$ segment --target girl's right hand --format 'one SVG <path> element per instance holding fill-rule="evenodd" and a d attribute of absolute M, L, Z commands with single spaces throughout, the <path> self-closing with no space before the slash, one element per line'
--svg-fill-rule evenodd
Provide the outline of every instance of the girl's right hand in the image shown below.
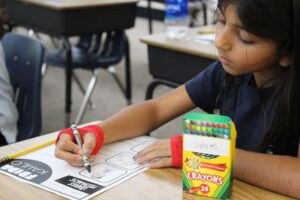
<path fill-rule="evenodd" d="M 73 141 L 75 141 L 75 137 L 71 128 L 63 129 L 58 135 L 56 143 L 55 156 L 60 159 L 67 161 L 70 165 L 75 166 L 83 166 L 83 159 L 82 161 L 83 154 L 88 157 L 88 161 L 93 161 L 103 144 L 104 140 L 104 135 L 101 127 L 97 124 L 93 124 L 77 128 L 83 143 L 82 148 Z"/>
<path fill-rule="evenodd" d="M 96 144 L 96 138 L 94 134 L 92 133 L 86 133 L 82 139 L 83 141 L 83 146 L 82 148 L 77 144 L 73 142 L 71 137 L 70 135 L 66 133 L 61 133 L 63 134 L 60 134 L 58 142 L 56 143 L 55 156 L 60 159 L 64 160 L 70 164 L 70 165 L 78 167 L 83 166 L 83 161 L 82 159 L 83 151 L 91 163 L 95 158 L 95 154 L 90 156 L 91 151 L 95 148 Z"/>

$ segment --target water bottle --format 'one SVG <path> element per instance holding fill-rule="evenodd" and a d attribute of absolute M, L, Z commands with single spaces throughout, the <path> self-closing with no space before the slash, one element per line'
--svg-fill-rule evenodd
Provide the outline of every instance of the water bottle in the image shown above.
<path fill-rule="evenodd" d="M 189 24 L 188 2 L 188 0 L 166 0 L 165 24 L 165 28 L 167 36 L 172 39 L 176 38 L 180 38 L 184 36 L 188 30 Z"/>

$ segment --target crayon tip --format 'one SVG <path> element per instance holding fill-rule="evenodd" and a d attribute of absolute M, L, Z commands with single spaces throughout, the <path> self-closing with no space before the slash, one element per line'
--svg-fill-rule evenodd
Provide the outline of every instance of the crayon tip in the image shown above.
<path fill-rule="evenodd" d="M 88 164 L 88 166 L 86 166 L 87 171 L 90 173 L 91 173 L 91 168 Z"/>

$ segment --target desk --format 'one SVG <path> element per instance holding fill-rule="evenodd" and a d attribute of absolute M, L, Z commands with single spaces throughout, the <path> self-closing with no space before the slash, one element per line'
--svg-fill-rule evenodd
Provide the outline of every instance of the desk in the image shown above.
<path fill-rule="evenodd" d="M 66 122 L 66 126 L 69 126 L 71 107 L 71 94 L 72 62 L 71 47 L 67 37 L 95 33 L 107 30 L 118 29 L 123 30 L 134 26 L 134 21 L 136 14 L 136 6 L 137 0 L 9 0 L 6 3 L 9 14 L 14 23 L 28 28 L 54 36 L 58 36 L 63 37 L 65 50 L 67 55 L 66 62 L 68 67 L 66 69 L 66 91 L 65 102 Z"/>
<path fill-rule="evenodd" d="M 181 170 L 169 168 L 157 169 L 148 170 L 97 196 L 92 199 L 113 200 L 111 199 L 134 200 L 138 200 L 142 199 L 149 200 L 172 200 L 187 199 L 191 200 L 196 199 L 204 199 L 211 200 L 211 198 L 200 198 L 196 195 L 188 194 L 182 192 L 182 187 Z M 22 200 L 37 200 L 41 199 L 46 200 L 54 200 L 63 199 L 63 198 L 54 194 L 33 186 L 18 181 L 12 178 L 2 174 L 0 174 L 0 200 L 7 200 L 15 199 Z M 268 200 L 287 200 L 292 198 L 286 197 L 236 180 L 234 180 L 233 191 L 231 200 L 255 200 L 259 199 Z M 50 139 L 55 138 L 56 134 L 52 132 L 52 134 L 45 135 L 6 146 L 0 148 L 0 155 L 1 157 L 5 155 L 28 147 Z"/>
<path fill-rule="evenodd" d="M 146 92 L 146 99 L 151 99 L 156 86 L 161 84 L 166 85 L 172 87 L 176 87 L 184 83 L 196 75 L 202 70 L 218 58 L 218 54 L 213 42 L 209 42 L 205 41 L 202 42 L 198 40 L 195 43 L 195 39 L 199 33 L 199 28 L 194 28 L 189 30 L 185 39 L 168 39 L 164 33 L 147 36 L 141 38 L 141 42 L 147 44 L 148 52 L 149 70 L 154 79 L 148 86 Z"/>

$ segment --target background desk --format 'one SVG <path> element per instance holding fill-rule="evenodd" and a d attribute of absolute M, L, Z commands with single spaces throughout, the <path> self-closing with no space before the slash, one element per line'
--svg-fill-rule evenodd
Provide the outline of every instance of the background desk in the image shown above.
<path fill-rule="evenodd" d="M 10 0 L 6 2 L 9 14 L 13 21 L 18 25 L 24 26 L 53 36 L 67 36 L 65 37 L 96 33 L 104 30 L 117 29 L 126 29 L 132 27 L 134 24 L 134 19 L 136 15 L 136 6 L 137 0 L 58 0 Z"/>
<path fill-rule="evenodd" d="M 204 199 L 211 200 L 211 198 L 206 198 L 193 195 L 182 192 L 182 185 L 181 170 L 169 168 L 159 169 L 148 170 L 97 196 L 92 199 L 113 200 L 121 199 L 124 200 L 138 200 L 142 199 L 147 200 L 174 200 L 187 199 L 191 200 L 198 199 Z M 15 199 L 22 200 L 41 200 L 39 199 L 48 200 L 52 200 L 65 199 L 54 194 L 30 185 L 18 181 L 12 178 L 2 174 L 0 174 L 0 200 L 7 200 Z M 255 200 L 259 199 L 266 200 L 283 200 L 292 199 L 287 197 L 274 193 L 265 190 L 239 181 L 234 180 L 233 191 L 231 199 L 236 200 Z M 0 148 L 0 157 L 31 146 L 56 137 L 56 133 L 53 133 L 6 146 Z"/>
<path fill-rule="evenodd" d="M 217 59 L 218 55 L 217 51 L 214 46 L 213 42 L 209 42 L 205 41 L 202 42 L 198 40 L 195 43 L 195 38 L 198 34 L 199 28 L 190 29 L 185 39 L 173 39 L 175 40 L 168 39 L 164 33 L 151 35 L 141 38 L 141 41 L 147 45 L 148 49 L 148 54 L 149 70 L 154 79 L 149 85 L 146 92 L 146 99 L 151 99 L 156 86 L 161 84 L 173 87 L 177 86 L 184 83 L 196 75 L 202 70 Z"/>
<path fill-rule="evenodd" d="M 65 98 L 66 126 L 69 126 L 71 107 L 71 92 L 72 62 L 71 47 L 67 37 L 74 36 L 97 33 L 102 31 L 115 29 L 124 30 L 134 26 L 134 22 L 136 14 L 136 6 L 137 0 L 10 0 L 6 2 L 9 14 L 9 15 L 15 24 L 27 27 L 28 28 L 54 36 L 58 36 L 63 37 L 65 42 L 64 44 L 67 55 L 66 62 L 68 67 L 66 69 L 66 94 Z"/>

